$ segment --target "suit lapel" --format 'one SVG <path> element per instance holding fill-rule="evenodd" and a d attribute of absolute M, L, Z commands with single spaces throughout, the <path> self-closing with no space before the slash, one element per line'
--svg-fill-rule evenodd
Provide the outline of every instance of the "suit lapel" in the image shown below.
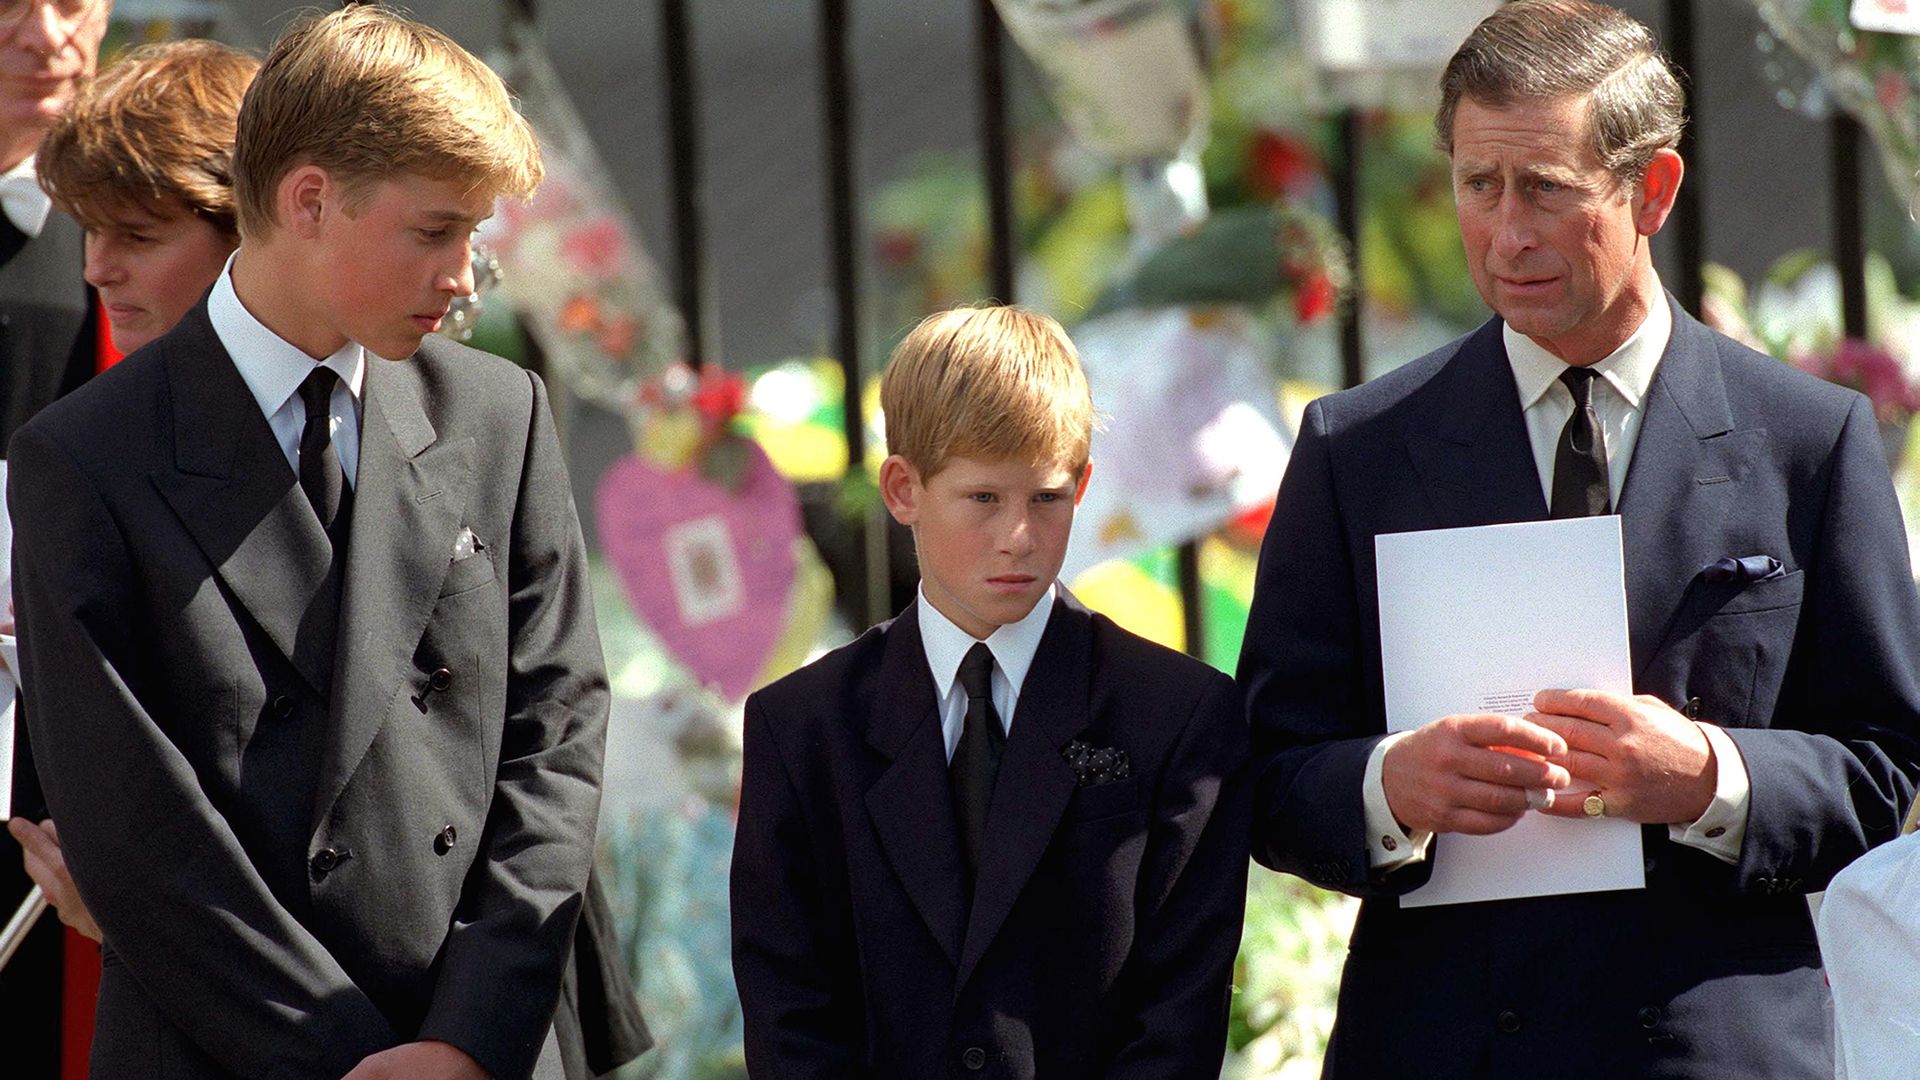
<path fill-rule="evenodd" d="M 1511 369 L 1501 337 L 1501 322 L 1492 319 L 1469 338 L 1437 377 L 1421 414 L 1420 428 L 1407 434 L 1408 452 L 1435 511 L 1434 528 L 1461 527 L 1545 519 L 1548 513 Z"/>
<path fill-rule="evenodd" d="M 1738 499 L 1749 468 L 1753 438 L 1765 438 L 1762 431 L 1734 432 L 1715 339 L 1710 332 L 1673 303 L 1674 331 L 1648 392 L 1642 422 L 1621 500 L 1631 645 L 1636 680 L 1656 654 L 1691 583 L 1703 565 L 1728 552 L 1717 550 L 1717 527 Z"/>
<path fill-rule="evenodd" d="M 332 548 L 258 406 L 208 321 L 203 299 L 164 341 L 175 439 L 174 468 L 158 470 L 150 477 L 232 594 L 316 692 L 325 695 L 330 687 L 336 634 L 334 613 L 317 600 L 330 593 L 328 578 L 333 558 Z"/>
<path fill-rule="evenodd" d="M 341 613 L 331 723 L 314 806 L 314 821 L 323 820 L 382 727 L 404 685 L 406 669 L 436 602 L 469 498 L 471 439 L 440 440 L 422 405 L 417 373 L 410 362 L 392 362 L 368 355 L 360 447 Z"/>
<path fill-rule="evenodd" d="M 889 626 L 878 685 L 867 719 L 867 742 L 893 762 L 865 794 L 866 805 L 879 842 L 896 876 L 946 955 L 957 965 L 960 961 L 965 903 L 958 827 L 954 815 L 938 701 L 918 627 L 917 606 L 910 606 Z"/>
<path fill-rule="evenodd" d="M 979 872 L 955 988 L 958 994 L 1000 929 L 1045 852 L 1075 790 L 1076 776 L 1060 751 L 1089 725 L 1092 654 L 1091 618 L 1085 608 L 1065 593 L 1057 600 L 1016 705 L 989 809 L 985 857 Z"/>

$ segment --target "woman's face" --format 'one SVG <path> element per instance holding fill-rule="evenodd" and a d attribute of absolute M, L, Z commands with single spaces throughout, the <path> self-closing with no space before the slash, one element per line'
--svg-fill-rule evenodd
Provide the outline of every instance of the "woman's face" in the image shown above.
<path fill-rule="evenodd" d="M 187 212 L 158 217 L 135 211 L 122 211 L 86 232 L 85 277 L 97 290 L 109 323 L 114 347 L 128 355 L 171 329 L 216 280 L 236 243 L 203 219 Z"/>

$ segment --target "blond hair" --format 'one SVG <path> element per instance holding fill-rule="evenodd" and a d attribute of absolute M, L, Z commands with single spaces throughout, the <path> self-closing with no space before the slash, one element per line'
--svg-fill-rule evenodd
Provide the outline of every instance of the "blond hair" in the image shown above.
<path fill-rule="evenodd" d="M 522 199 L 532 194 L 543 175 L 538 141 L 497 75 L 442 32 L 375 5 L 359 5 L 297 21 L 276 41 L 241 108 L 235 157 L 236 202 L 242 235 L 267 235 L 275 226 L 275 191 L 289 172 L 303 165 L 316 165 L 357 193 L 378 182 L 405 175 L 468 180 L 469 190 Z"/>
<path fill-rule="evenodd" d="M 55 203 L 90 229 L 100 229 L 119 214 L 133 210 L 163 219 L 190 214 L 207 222 L 229 239 L 236 236 L 231 155 L 242 95 L 261 64 L 253 57 L 213 41 L 187 40 L 138 47 L 128 52 L 83 88 L 40 145 L 37 161 L 40 183 Z"/>
<path fill-rule="evenodd" d="M 925 317 L 894 350 L 880 383 L 888 452 L 899 455 L 928 479 L 958 456 L 997 460 L 1020 455 L 1030 464 L 1064 463 L 1077 474 L 1085 470 L 1095 413 L 1076 347 L 1056 320 L 1017 306 L 960 307 Z"/>

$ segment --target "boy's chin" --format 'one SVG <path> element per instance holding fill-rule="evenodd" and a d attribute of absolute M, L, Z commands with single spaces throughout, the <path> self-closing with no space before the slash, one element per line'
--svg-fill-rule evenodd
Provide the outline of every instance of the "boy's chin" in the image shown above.
<path fill-rule="evenodd" d="M 363 348 L 376 358 L 392 361 L 406 360 L 417 352 L 420 344 L 426 335 L 422 334 L 406 334 L 375 342 L 362 342 Z"/>

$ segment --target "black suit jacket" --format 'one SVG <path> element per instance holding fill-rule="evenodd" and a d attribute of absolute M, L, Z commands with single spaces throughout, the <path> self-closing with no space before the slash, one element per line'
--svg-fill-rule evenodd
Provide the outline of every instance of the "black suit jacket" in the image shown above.
<path fill-rule="evenodd" d="M 1015 710 L 990 810 L 986 858 L 971 905 L 962 891 L 962 868 L 939 711 L 914 608 L 748 699 L 744 774 L 732 879 L 734 966 L 745 1018 L 748 1068 L 764 1077 L 1193 1077 L 1218 1072 L 1224 1049 L 1231 969 L 1240 936 L 1246 873 L 1245 731 L 1232 681 L 1199 662 L 1150 644 L 1063 596 L 1054 607 Z M 1081 786 L 1061 751 L 1074 740 L 1127 753 L 1132 779 Z"/>
<path fill-rule="evenodd" d="M 94 373 L 98 338 L 92 295 L 83 279 L 84 233 L 73 219 L 55 208 L 38 236 L 29 240 L 0 213 L 0 447 L 28 419 L 52 401 L 86 381 Z"/>
<path fill-rule="evenodd" d="M 1383 877 L 1369 873 L 1361 785 L 1364 762 L 1384 731 L 1373 537 L 1383 533 L 1542 519 L 1548 515 L 1497 321 L 1389 375 L 1310 405 L 1263 549 L 1241 666 L 1259 766 L 1254 852 L 1262 863 L 1365 898 L 1352 942 L 1326 1074 L 1336 1077 L 1815 1077 L 1832 1075 L 1825 990 L 1805 897 L 1868 847 L 1894 836 L 1920 768 L 1920 619 L 1904 535 L 1873 414 L 1865 400 L 1712 333 L 1676 308 L 1673 335 L 1648 394 L 1621 505 L 1635 690 L 1679 706 L 1698 697 L 1700 718 L 1723 726 L 1741 751 L 1753 788 L 1738 866 L 1670 840 L 1665 825 L 1645 829 L 1646 889 L 1402 911 L 1394 898 L 1427 880 L 1432 860 Z M 1722 556 L 1773 555 L 1786 573 L 1749 584 L 1709 581 L 1700 570 Z"/>
<path fill-rule="evenodd" d="M 591 861 L 607 694 L 579 530 L 540 381 L 499 359 L 432 337 L 409 362 L 368 359 L 350 546 L 340 569 L 289 465 L 200 305 L 170 333 L 37 417 L 13 438 L 10 493 L 22 659 L 37 760 L 75 881 L 107 937 L 93 1063 L 95 1076 L 338 1078 L 366 1054 L 418 1037 L 459 1045 L 497 1076 L 528 1076 L 542 1052 Z M 337 622 L 323 598 L 332 572 L 345 575 Z M 456 558 L 455 537 L 468 527 L 483 550 Z"/>
<path fill-rule="evenodd" d="M 38 236 L 29 240 L 0 212 L 0 449 L 19 425 L 41 408 L 90 377 L 96 361 L 97 329 L 92 292 L 83 281 L 83 232 L 72 219 L 55 208 Z M 14 1019 L 21 1035 L 10 1042 L 10 1059 L 29 1075 L 50 1075 L 57 1069 L 61 930 L 56 918 L 44 918 L 0 975 L 0 1012 Z M 33 819 L 45 817 L 44 797 L 33 769 L 24 715 L 14 716 L 16 754 L 11 812 Z M 0 842 L 0 912 L 10 916 L 31 887 L 15 844 Z"/>

